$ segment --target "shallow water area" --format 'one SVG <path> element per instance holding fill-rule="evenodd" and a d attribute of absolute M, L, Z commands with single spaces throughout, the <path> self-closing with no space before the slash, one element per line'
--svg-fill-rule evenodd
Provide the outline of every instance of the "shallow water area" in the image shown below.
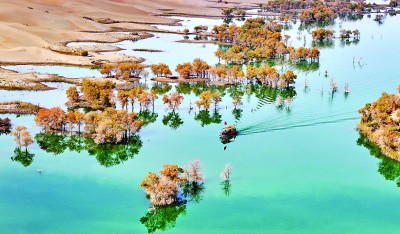
<path fill-rule="evenodd" d="M 170 16 L 172 17 L 167 17 L 175 20 L 179 20 L 178 24 L 182 24 L 180 25 L 173 26 L 165 25 L 152 25 L 155 27 L 159 29 L 177 31 L 183 31 L 184 29 L 188 29 L 193 32 L 194 28 L 194 27 L 202 25 L 203 26 L 208 26 L 209 31 L 210 30 L 214 27 L 213 26 L 222 24 L 225 20 L 218 18 L 193 18 L 174 16 Z M 245 21 L 240 18 L 232 18 L 232 22 L 239 26 L 241 26 L 244 22 Z"/>
<path fill-rule="evenodd" d="M 13 70 L 21 73 L 25 73 L 34 72 L 44 74 L 54 74 L 62 76 L 69 78 L 90 77 L 98 77 L 102 76 L 100 73 L 99 69 L 94 69 L 83 67 L 66 66 L 36 65 L 15 65 L 11 66 L 2 66 L 3 68 Z"/>

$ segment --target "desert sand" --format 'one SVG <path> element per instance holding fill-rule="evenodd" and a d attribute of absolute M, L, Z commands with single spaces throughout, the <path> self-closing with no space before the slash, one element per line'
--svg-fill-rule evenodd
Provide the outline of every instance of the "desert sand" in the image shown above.
<path fill-rule="evenodd" d="M 87 48 L 89 56 L 81 56 L 61 54 L 56 51 L 63 47 L 66 43 L 74 41 L 89 41 L 112 42 L 128 39 L 138 39 L 141 35 L 118 33 L 114 32 L 137 31 L 141 32 L 148 31 L 159 31 L 151 25 L 158 24 L 173 24 L 177 21 L 160 16 L 165 15 L 221 16 L 221 9 L 235 6 L 248 7 L 254 7 L 256 3 L 262 3 L 262 0 L 257 0 L 242 2 L 238 0 L 224 1 L 220 3 L 217 1 L 195 0 L 82 0 L 2 0 L 0 4 L 0 64 L 60 64 L 82 66 L 90 66 L 97 60 L 107 60 L 111 62 L 126 61 L 131 61 L 135 58 L 114 54 L 101 55 L 98 51 L 117 50 L 117 48 Z"/>
<path fill-rule="evenodd" d="M 45 82 L 61 82 L 73 84 L 80 84 L 82 81 L 82 79 L 77 79 L 67 78 L 60 76 L 49 74 L 41 74 L 30 72 L 32 73 L 19 73 L 11 70 L 0 68 L 0 89 L 11 90 L 36 90 L 34 91 L 43 90 L 49 90 L 54 89 L 42 83 Z"/>

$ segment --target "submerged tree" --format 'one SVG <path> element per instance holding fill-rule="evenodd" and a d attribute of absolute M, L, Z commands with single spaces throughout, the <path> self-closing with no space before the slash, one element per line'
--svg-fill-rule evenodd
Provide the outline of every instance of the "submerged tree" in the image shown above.
<path fill-rule="evenodd" d="M 35 121 L 37 125 L 43 128 L 43 130 L 48 131 L 64 131 L 65 129 L 66 123 L 66 119 L 67 117 L 65 111 L 63 110 L 59 107 L 55 107 L 50 109 L 43 108 L 39 110 L 35 118 Z"/>
<path fill-rule="evenodd" d="M 199 199 L 199 193 L 202 191 L 201 186 L 204 178 L 201 172 L 202 167 L 199 161 L 193 161 L 187 165 L 185 169 L 180 168 L 177 164 L 164 164 L 158 176 L 155 172 L 149 172 L 145 179 L 141 182 L 140 186 L 143 187 L 149 199 L 155 210 L 159 207 L 162 207 L 174 205 L 179 205 L 185 203 L 187 198 L 195 199 L 196 195 Z M 181 189 L 183 190 L 183 194 L 181 194 Z M 193 187 L 197 185 L 200 187 Z"/>
<path fill-rule="evenodd" d="M 183 169 L 174 164 L 163 164 L 163 168 L 160 172 L 160 175 L 155 174 L 157 173 L 150 172 L 141 183 L 140 186 L 144 188 L 145 192 L 149 198 L 150 202 L 153 206 L 165 206 L 169 205 L 178 204 L 182 201 L 178 196 L 179 188 L 178 183 L 185 183 L 186 178 L 182 176 Z"/>
<path fill-rule="evenodd" d="M 210 90 L 206 90 L 200 94 L 200 100 L 196 101 L 196 104 L 200 110 L 201 107 L 203 107 L 203 110 L 208 111 L 208 110 L 212 103 L 213 99 L 213 95 L 211 91 Z"/>
<path fill-rule="evenodd" d="M 33 154 L 28 151 L 28 146 L 32 144 L 33 140 L 30 134 L 30 133 L 25 126 L 17 126 L 12 134 L 14 136 L 14 140 L 16 143 L 18 147 L 14 149 L 14 155 L 15 156 L 11 157 L 12 161 L 16 161 L 20 162 L 23 166 L 27 167 L 28 166 L 33 162 L 34 154 Z M 20 148 L 25 147 L 24 151 Z"/>
<path fill-rule="evenodd" d="M 27 153 L 28 146 L 32 144 L 33 142 L 32 138 L 30 134 L 30 133 L 25 126 L 17 126 L 15 129 L 14 133 L 13 131 L 14 140 L 18 146 L 18 148 L 25 147 Z"/>
<path fill-rule="evenodd" d="M 163 103 L 167 105 L 168 109 L 170 109 L 174 112 L 181 104 L 184 98 L 184 97 L 177 92 L 172 92 L 174 93 L 164 95 L 162 99 Z"/>
<path fill-rule="evenodd" d="M 230 193 L 231 186 L 230 182 L 231 170 L 231 166 L 230 164 L 226 164 L 223 170 L 220 174 L 221 178 L 222 178 L 222 182 L 221 183 L 222 189 L 226 195 L 229 195 Z"/>

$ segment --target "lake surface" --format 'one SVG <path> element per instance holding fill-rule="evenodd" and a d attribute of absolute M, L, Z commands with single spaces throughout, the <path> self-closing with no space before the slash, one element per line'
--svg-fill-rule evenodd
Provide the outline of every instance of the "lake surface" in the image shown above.
<path fill-rule="evenodd" d="M 210 109 L 210 116 L 188 111 L 190 104 L 199 98 L 194 93 L 187 94 L 178 113 L 183 123 L 176 129 L 163 123 L 164 116 L 169 115 L 159 97 L 155 104 L 156 121 L 144 127 L 139 134 L 142 143 L 138 153 L 124 160 L 111 160 L 116 155 L 97 155 L 92 152 L 65 149 L 55 154 L 44 150 L 35 142 L 29 150 L 35 155 L 29 167 L 13 160 L 15 145 L 10 135 L 0 135 L 0 233 L 146 233 L 148 229 L 139 221 L 148 211 L 150 204 L 139 184 L 149 171 L 159 171 L 165 162 L 183 166 L 188 162 L 198 158 L 204 166 L 205 186 L 200 202 L 189 202 L 178 212 L 168 212 L 173 217 L 164 217 L 167 229 L 164 233 L 289 233 L 399 233 L 400 189 L 395 182 L 400 174 L 399 164 L 389 160 L 372 156 L 367 148 L 357 144 L 359 135 L 355 128 L 359 117 L 357 110 L 366 103 L 374 101 L 385 91 L 393 93 L 400 82 L 400 73 L 397 68 L 400 49 L 397 45 L 400 38 L 397 28 L 400 22 L 400 16 L 388 17 L 380 24 L 365 16 L 362 20 L 338 23 L 330 27 L 339 32 L 340 28 L 361 30 L 361 39 L 358 43 L 335 41 L 333 46 L 322 48 L 319 67 L 297 69 L 296 94 L 290 109 L 277 109 L 274 102 L 279 94 L 268 89 L 256 94 L 247 91 L 247 87 L 240 87 L 244 92 L 241 118 L 232 114 L 233 106 L 228 89 L 216 114 Z M 164 62 L 174 68 L 176 64 L 199 57 L 211 64 L 219 62 L 213 55 L 216 45 L 174 43 L 183 36 L 171 34 L 156 34 L 156 37 L 136 42 L 129 41 L 120 43 L 126 49 L 125 53 L 142 56 L 150 62 Z M 65 105 L 65 85 L 56 90 L 43 92 L 0 91 L 1 100 L 19 100 L 38 102 L 47 107 Z M 225 121 L 236 124 L 241 134 L 231 144 L 223 145 L 217 137 Z M 295 46 L 312 44 L 307 31 L 297 34 L 299 24 L 284 32 L 291 35 L 291 44 Z M 226 163 L 232 164 L 232 178 L 229 196 L 223 192 L 219 175 Z M 34 136 L 40 132 L 31 116 L 8 115 L 15 125 L 27 125 Z M 132 48 L 163 49 L 165 53 L 148 53 L 128 52 Z M 340 91 L 332 95 L 329 91 L 329 78 L 337 79 Z M 345 97 L 343 90 L 344 83 L 349 83 L 351 93 Z M 304 79 L 310 80 L 310 89 L 304 90 Z M 56 71 L 60 75 L 70 68 L 61 68 Z M 170 92 L 183 87 L 172 85 Z M 53 141 L 56 146 L 61 141 Z M 200 86 L 191 89 L 201 90 Z"/>

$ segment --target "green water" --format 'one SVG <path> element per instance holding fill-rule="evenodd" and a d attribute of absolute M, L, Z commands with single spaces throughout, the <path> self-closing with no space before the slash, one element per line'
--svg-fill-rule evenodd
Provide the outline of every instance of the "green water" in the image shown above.
<path fill-rule="evenodd" d="M 139 134 L 142 145 L 138 153 L 112 164 L 103 163 L 111 158 L 97 156 L 86 151 L 66 150 L 59 154 L 48 153 L 36 143 L 29 148 L 35 156 L 29 166 L 25 167 L 20 163 L 10 159 L 14 154 L 15 145 L 11 136 L 0 135 L 0 233 L 146 233 L 147 229 L 139 220 L 148 212 L 149 204 L 139 184 L 148 171 L 159 171 L 163 163 L 174 163 L 182 166 L 194 159 L 199 159 L 204 166 L 205 188 L 199 202 L 188 202 L 176 218 L 176 222 L 170 222 L 165 233 L 399 233 L 398 221 L 400 214 L 400 190 L 396 183 L 400 168 L 398 164 L 382 157 L 370 156 L 370 149 L 356 143 L 360 137 L 355 128 L 358 121 L 357 109 L 379 97 L 382 91 L 394 92 L 400 81 L 398 66 L 398 56 L 400 52 L 398 27 L 400 16 L 386 18 L 384 24 L 380 25 L 366 17 L 361 21 L 341 23 L 342 28 L 358 29 L 362 32 L 359 44 L 343 45 L 337 40 L 333 48 L 322 49 L 319 69 L 312 72 L 300 72 L 291 110 L 277 110 L 274 104 L 275 94 L 268 90 L 259 95 L 243 95 L 242 118 L 237 121 L 232 113 L 233 107 L 228 91 L 218 110 L 220 117 L 214 114 L 213 123 L 206 125 L 201 122 L 194 112 L 188 113 L 189 103 L 198 99 L 194 93 L 185 95 L 185 99 L 178 113 L 184 123 L 176 129 L 164 125 L 162 119 L 167 113 L 159 98 L 156 102 L 155 109 L 158 116 L 157 120 L 142 129 Z M 0 92 L 2 100 L 22 99 L 41 102 L 46 106 L 63 105 L 65 86 L 57 90 L 46 92 Z M 176 57 L 168 58 L 168 54 L 150 54 L 152 62 L 164 61 L 170 64 L 186 61 L 186 58 L 199 56 L 196 51 L 202 51 L 201 57 L 212 62 L 216 60 L 211 56 L 215 46 L 200 48 L 196 45 L 164 43 L 170 46 L 170 51 L 182 49 L 181 53 L 190 54 L 181 61 Z M 225 121 L 236 124 L 243 134 L 227 146 L 226 151 L 217 136 Z M 230 192 L 228 197 L 222 189 L 219 174 L 226 163 L 232 164 L 232 176 Z M 33 117 L 8 115 L 16 125 L 25 124 L 34 135 L 40 131 L 34 124 Z M 324 75 L 325 70 L 339 82 L 339 92 L 332 96 L 328 91 L 328 79 Z M 302 45 L 303 41 L 296 39 L 297 25 L 290 30 L 293 45 Z M 342 88 L 347 81 L 352 92 L 346 98 Z M 306 92 L 303 87 L 305 76 L 310 82 L 310 89 Z M 171 215 L 179 212 L 168 211 Z M 307 45 L 312 42 L 308 37 Z"/>

